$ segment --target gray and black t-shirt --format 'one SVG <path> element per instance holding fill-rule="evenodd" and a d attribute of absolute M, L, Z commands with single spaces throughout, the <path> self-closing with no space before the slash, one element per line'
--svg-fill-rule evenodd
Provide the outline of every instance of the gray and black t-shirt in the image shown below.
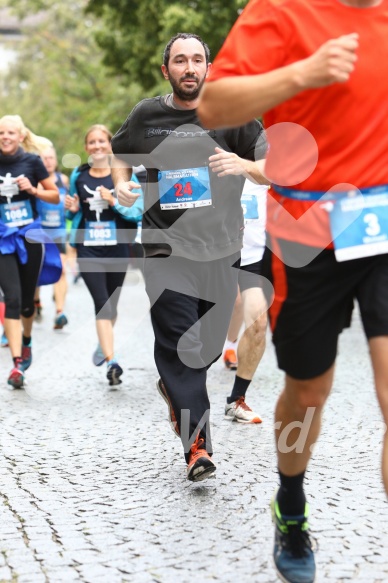
<path fill-rule="evenodd" d="M 215 154 L 216 145 L 245 159 L 254 160 L 265 155 L 266 144 L 262 125 L 257 120 L 238 128 L 218 130 L 204 129 L 201 125 L 195 110 L 180 110 L 167 105 L 163 96 L 142 100 L 132 111 L 123 125 L 112 139 L 112 149 L 115 156 L 124 160 L 131 166 L 145 165 L 147 172 L 147 183 L 145 191 L 145 211 L 143 217 L 142 242 L 147 256 L 170 250 L 174 255 L 205 261 L 229 256 L 241 249 L 243 233 L 243 219 L 240 200 L 245 178 L 241 176 L 218 177 L 209 167 L 209 156 Z M 258 155 L 255 151 L 259 139 L 263 152 Z"/>

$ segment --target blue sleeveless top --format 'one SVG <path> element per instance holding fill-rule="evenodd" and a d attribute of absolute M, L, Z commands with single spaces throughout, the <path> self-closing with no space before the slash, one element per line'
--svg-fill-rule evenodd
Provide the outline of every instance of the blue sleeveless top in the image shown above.
<path fill-rule="evenodd" d="M 64 242 L 66 241 L 66 231 L 65 212 L 64 202 L 66 194 L 68 194 L 68 189 L 63 183 L 60 172 L 56 172 L 56 185 L 59 191 L 60 201 L 58 204 L 53 204 L 37 199 L 36 204 L 37 211 L 41 220 L 41 226 L 46 230 L 47 228 L 47 233 L 52 239 Z"/>

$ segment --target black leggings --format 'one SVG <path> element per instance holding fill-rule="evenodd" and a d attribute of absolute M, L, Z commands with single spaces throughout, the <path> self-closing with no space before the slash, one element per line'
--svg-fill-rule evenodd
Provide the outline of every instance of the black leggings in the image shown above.
<path fill-rule="evenodd" d="M 18 320 L 22 316 L 28 318 L 34 315 L 34 295 L 41 267 L 44 250 L 42 245 L 25 241 L 25 245 L 28 257 L 26 264 L 21 264 L 16 253 L 12 254 L 0 254 L 0 286 L 4 295 L 5 309 L 5 318 Z"/>
<path fill-rule="evenodd" d="M 109 271 L 109 266 L 103 263 L 85 262 L 85 259 L 79 262 L 83 279 L 93 299 L 96 318 L 98 320 L 114 320 L 117 316 L 117 306 L 129 261 L 114 266 L 115 271 Z"/>

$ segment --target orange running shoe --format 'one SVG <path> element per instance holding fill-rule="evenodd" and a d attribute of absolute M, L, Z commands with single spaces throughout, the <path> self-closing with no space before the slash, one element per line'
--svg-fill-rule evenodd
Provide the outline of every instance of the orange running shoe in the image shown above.
<path fill-rule="evenodd" d="M 190 449 L 189 459 L 187 469 L 187 476 L 188 480 L 195 482 L 204 480 L 211 476 L 215 472 L 216 468 L 215 464 L 212 461 L 207 451 L 203 447 L 204 443 L 204 439 L 200 438 L 199 433 L 195 441 L 192 445 Z"/>
<path fill-rule="evenodd" d="M 224 353 L 223 358 L 226 368 L 230 370 L 236 370 L 238 365 L 237 356 L 235 350 L 231 349 L 227 349 Z"/>
<path fill-rule="evenodd" d="M 156 382 L 156 387 L 158 391 L 167 404 L 169 411 L 168 415 L 169 421 L 171 428 L 176 435 L 180 438 L 180 433 L 175 414 L 173 409 L 172 404 L 169 398 L 164 384 L 160 377 Z"/>

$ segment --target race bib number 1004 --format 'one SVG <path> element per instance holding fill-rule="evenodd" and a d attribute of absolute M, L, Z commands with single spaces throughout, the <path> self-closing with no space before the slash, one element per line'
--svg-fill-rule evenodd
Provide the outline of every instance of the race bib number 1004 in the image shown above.
<path fill-rule="evenodd" d="M 212 205 L 212 200 L 210 186 L 209 170 L 208 167 L 198 167 L 200 168 L 159 171 L 158 178 L 159 195 L 161 210 L 171 210 L 193 208 L 197 208 Z"/>
<path fill-rule="evenodd" d="M 28 224 L 32 223 L 34 220 L 31 205 L 29 200 L 23 200 L 21 201 L 5 204 L 0 205 L 0 212 L 1 220 L 9 227 L 19 227 Z"/>

